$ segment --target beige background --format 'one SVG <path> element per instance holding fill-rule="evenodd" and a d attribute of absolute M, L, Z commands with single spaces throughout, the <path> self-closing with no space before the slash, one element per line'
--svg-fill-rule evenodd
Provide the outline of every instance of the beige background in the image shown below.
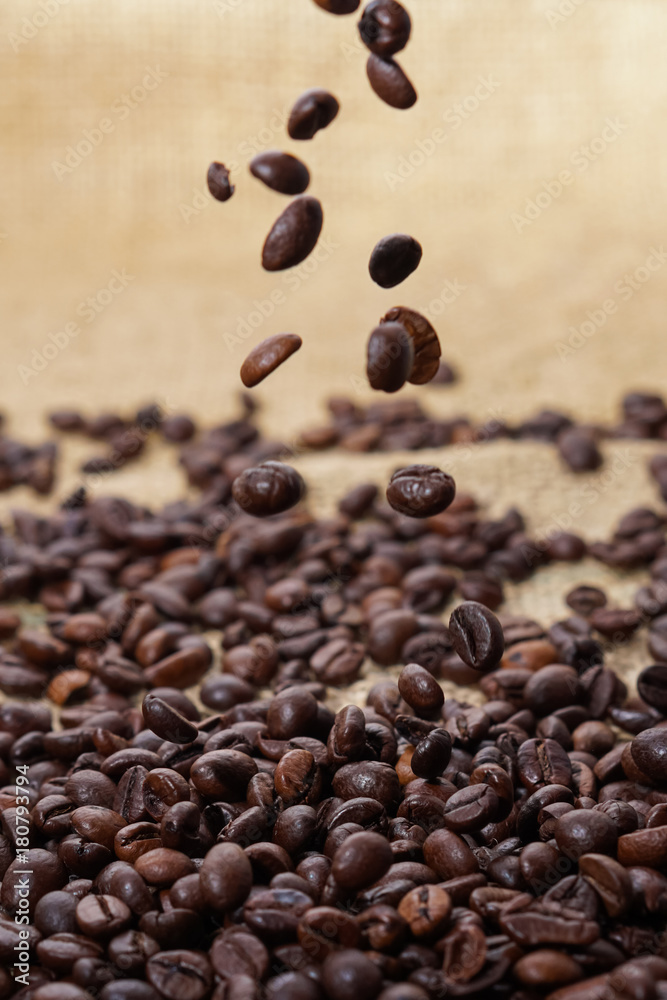
<path fill-rule="evenodd" d="M 413 38 L 400 58 L 420 93 L 418 104 L 406 113 L 387 108 L 369 90 L 354 17 L 332 18 L 308 0 L 74 0 L 6 0 L 0 7 L 0 131 L 3 149 L 0 212 L 2 404 L 18 437 L 37 440 L 44 434 L 43 413 L 59 405 L 128 410 L 152 398 L 211 423 L 234 413 L 240 363 L 249 347 L 276 331 L 291 330 L 304 336 L 304 348 L 258 390 L 266 432 L 292 442 L 299 427 L 324 419 L 324 397 L 342 393 L 370 399 L 362 379 L 366 336 L 384 310 L 399 303 L 427 311 L 441 335 L 444 356 L 460 369 L 463 380 L 452 389 L 408 388 L 442 416 L 462 412 L 514 421 L 544 405 L 566 407 L 585 419 L 612 419 L 627 388 L 664 389 L 665 263 L 628 293 L 626 281 L 666 239 L 667 89 L 662 42 L 667 33 L 667 6 L 659 0 L 412 0 Z M 590 477 L 597 499 L 569 514 L 584 481 L 562 471 L 550 450 L 531 444 L 448 449 L 429 457 L 455 472 L 460 487 L 474 490 L 492 514 L 519 500 L 539 533 L 571 519 L 572 529 L 604 538 L 621 512 L 636 504 L 657 502 L 643 465 L 655 445 L 610 444 L 609 482 Z M 263 273 L 258 260 L 265 233 L 288 201 L 249 176 L 246 163 L 257 149 L 279 147 L 304 157 L 326 212 L 320 261 L 284 275 Z M 370 475 L 383 482 L 402 456 L 325 456 L 300 459 L 313 484 L 314 503 L 323 511 L 346 485 Z M 424 244 L 423 265 L 399 290 L 383 291 L 369 281 L 366 261 L 377 238 L 393 231 L 408 231 Z M 167 450 L 151 447 L 145 463 L 122 471 L 101 486 L 157 504 L 182 492 L 182 481 Z M 298 94 L 314 85 L 332 88 L 342 103 L 338 119 L 311 143 L 292 143 L 284 130 L 285 114 Z M 562 594 L 574 580 L 613 579 L 593 564 L 548 574 L 513 598 L 510 607 L 562 615 Z M 223 206 L 205 193 L 206 166 L 214 157 L 234 165 L 235 196 Z M 609 299 L 614 310 L 603 326 L 563 360 L 557 346 Z M 128 286 L 88 324 L 76 310 L 106 287 L 114 270 L 130 275 Z M 76 320 L 81 331 L 37 374 L 25 373 L 50 339 Z M 105 118 L 113 127 L 79 164 L 64 172 L 58 165 Z M 240 325 L 277 292 L 281 304 L 244 340 L 237 342 Z M 564 170 L 571 180 L 549 204 L 545 194 L 531 224 L 516 221 Z M 98 449 L 79 443 L 67 446 L 69 467 L 60 495 L 79 481 L 75 459 Z M 162 80 L 125 112 L 119 107 L 150 70 Z M 0 499 L 0 514 L 29 497 L 17 491 Z M 628 578 L 614 592 L 627 603 L 636 585 Z"/>

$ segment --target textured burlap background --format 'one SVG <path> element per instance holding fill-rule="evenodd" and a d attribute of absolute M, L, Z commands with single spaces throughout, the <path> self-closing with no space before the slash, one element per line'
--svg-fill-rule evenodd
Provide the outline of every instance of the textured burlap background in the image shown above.
<path fill-rule="evenodd" d="M 407 113 L 386 108 L 369 89 L 354 17 L 330 17 L 308 0 L 74 0 L 6 0 L 0 7 L 0 130 L 3 153 L 0 216 L 2 407 L 11 415 L 9 429 L 23 439 L 40 440 L 45 409 L 60 405 L 129 410 L 150 398 L 213 423 L 234 413 L 240 363 L 248 349 L 267 335 L 286 329 L 303 335 L 304 348 L 257 391 L 267 432 L 291 441 L 300 427 L 324 419 L 323 398 L 334 393 L 370 398 L 361 380 L 367 334 L 384 310 L 399 303 L 426 310 L 440 333 L 444 353 L 463 373 L 459 386 L 414 390 L 435 412 L 514 421 L 544 405 L 564 407 L 587 419 L 610 419 L 625 389 L 664 387 L 665 214 L 667 80 L 661 43 L 667 29 L 667 6 L 656 0 L 412 0 L 413 38 L 400 59 L 419 90 L 419 103 Z M 633 503 L 656 503 L 643 463 L 655 446 L 615 444 L 609 448 L 609 482 L 590 477 L 597 495 L 568 514 L 584 482 L 562 471 L 549 449 L 501 444 L 434 456 L 497 513 L 515 502 L 529 513 L 534 530 L 549 530 L 570 516 L 574 530 L 600 538 Z M 266 274 L 258 264 L 264 235 L 287 201 L 249 176 L 246 163 L 259 148 L 286 148 L 306 159 L 326 216 L 318 258 L 285 275 Z M 381 483 L 402 457 L 326 455 L 302 458 L 322 510 L 349 484 L 373 474 Z M 399 290 L 384 292 L 369 281 L 366 262 L 376 239 L 390 231 L 410 231 L 424 246 L 423 265 Z M 167 451 L 152 447 L 146 460 L 100 486 L 158 504 L 180 493 L 183 483 Z M 342 101 L 338 120 L 311 143 L 292 143 L 285 134 L 284 117 L 297 94 L 314 85 L 330 87 Z M 552 617 L 563 613 L 562 594 L 574 580 L 613 580 L 596 565 L 551 570 L 513 596 L 509 606 Z M 214 157 L 232 165 L 237 191 L 228 204 L 216 204 L 205 191 L 205 168 Z M 71 444 L 61 496 L 79 480 L 75 462 L 95 448 Z M 0 511 L 34 499 L 17 491 L 2 498 Z M 124 274 L 122 291 L 105 294 L 114 271 Z M 636 584 L 624 581 L 613 592 L 627 602 Z"/>

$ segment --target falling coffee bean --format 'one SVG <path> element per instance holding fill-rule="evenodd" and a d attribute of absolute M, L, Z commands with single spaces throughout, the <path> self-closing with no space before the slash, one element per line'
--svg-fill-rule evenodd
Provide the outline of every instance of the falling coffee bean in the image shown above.
<path fill-rule="evenodd" d="M 392 475 L 386 493 L 387 499 L 392 508 L 405 516 L 419 518 L 433 517 L 446 509 L 454 499 L 456 487 L 453 478 L 436 467 L 425 465 L 412 465 L 399 470 Z"/>
<path fill-rule="evenodd" d="M 290 154 L 275 150 L 270 150 L 258 154 L 250 161 L 249 169 L 252 174 L 270 188 L 281 193 L 289 195 L 297 195 L 303 193 L 308 187 L 310 180 L 310 174 L 305 164 L 297 158 Z"/>
<path fill-rule="evenodd" d="M 207 178 L 208 189 L 213 197 L 219 201 L 224 202 L 230 199 L 234 192 L 235 188 L 230 182 L 229 177 L 229 170 L 221 163 L 215 161 L 210 164 L 208 169 Z"/>
<path fill-rule="evenodd" d="M 370 384 L 373 389 L 391 393 L 398 391 L 406 382 L 412 368 L 414 357 L 412 342 L 404 327 L 398 323 L 383 323 L 371 333 L 367 347 L 367 376 Z"/>
<path fill-rule="evenodd" d="M 265 241 L 262 253 L 262 265 L 266 271 L 279 271 L 296 266 L 308 257 L 317 243 L 323 225 L 323 214 L 320 202 L 312 196 L 304 195 L 294 199 L 275 222 Z"/>
<path fill-rule="evenodd" d="M 305 483 L 299 473 L 292 467 L 277 461 L 268 461 L 246 470 L 233 481 L 232 492 L 234 499 L 242 510 L 254 517 L 266 517 L 286 511 L 301 500 L 306 490 Z"/>
<path fill-rule="evenodd" d="M 411 384 L 423 384 L 432 380 L 438 372 L 440 361 L 441 349 L 438 337 L 433 327 L 427 319 L 419 313 L 408 308 L 399 306 L 392 309 L 382 318 L 381 323 L 396 322 L 402 325 L 407 331 L 413 343 L 414 355 L 414 363 L 408 379 Z"/>
<path fill-rule="evenodd" d="M 457 607 L 452 614 L 449 621 L 449 628 L 455 651 L 468 666 L 480 671 L 489 671 L 498 666 L 504 651 L 504 637 L 502 627 L 494 614 L 485 606 L 477 602 L 467 601 Z"/>
<path fill-rule="evenodd" d="M 242 382 L 248 388 L 252 388 L 261 382 L 302 346 L 302 340 L 297 334 L 285 333 L 271 336 L 252 349 L 242 364 L 240 372 Z"/>
<path fill-rule="evenodd" d="M 330 13 L 337 15 L 345 15 L 353 13 L 358 9 L 361 0 L 314 0 L 317 6 Z"/>
<path fill-rule="evenodd" d="M 309 140 L 320 130 L 326 128 L 335 118 L 339 110 L 339 104 L 336 98 L 329 92 L 320 88 L 314 88 L 302 94 L 297 100 L 291 110 L 287 128 L 289 136 L 295 140 Z"/>
<path fill-rule="evenodd" d="M 377 243 L 372 252 L 369 263 L 369 272 L 373 281 L 383 288 L 390 288 L 398 285 L 418 268 L 422 255 L 422 246 L 412 237 L 405 234 L 393 234 L 383 238 Z"/>
<path fill-rule="evenodd" d="M 383 58 L 388 58 L 404 48 L 409 40 L 411 29 L 410 17 L 404 7 L 395 0 L 372 0 L 364 9 L 358 26 L 360 35 L 363 42 L 372 53 Z"/>
<path fill-rule="evenodd" d="M 384 59 L 372 53 L 367 60 L 367 73 L 372 89 L 385 103 L 396 109 L 405 110 L 413 106 L 417 100 L 417 94 L 410 80 L 400 66 L 391 58 Z"/>

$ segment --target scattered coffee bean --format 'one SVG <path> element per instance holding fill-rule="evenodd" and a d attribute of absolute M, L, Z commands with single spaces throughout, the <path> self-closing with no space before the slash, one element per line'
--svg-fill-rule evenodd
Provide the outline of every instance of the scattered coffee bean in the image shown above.
<path fill-rule="evenodd" d="M 296 140 L 308 140 L 313 138 L 317 131 L 327 127 L 337 116 L 339 109 L 339 104 L 336 98 L 328 91 L 319 88 L 315 88 L 307 91 L 298 98 L 291 110 L 287 128 L 289 136 Z M 345 0 L 339 1 L 345 4 Z"/>
<path fill-rule="evenodd" d="M 305 483 L 297 471 L 289 466 L 277 461 L 268 461 L 256 467 L 248 469 L 235 479 L 232 488 L 233 497 L 241 509 L 254 517 L 266 517 L 281 513 L 297 504 L 302 498 L 305 492 Z"/>
<path fill-rule="evenodd" d="M 381 319 L 382 323 L 395 322 L 401 324 L 407 331 L 412 341 L 414 353 L 414 361 L 408 380 L 413 384 L 423 384 L 431 381 L 438 372 L 440 363 L 441 349 L 438 337 L 430 322 L 423 316 L 417 312 L 403 307 L 394 307 Z"/>
<path fill-rule="evenodd" d="M 455 494 L 455 483 L 451 476 L 434 466 L 420 465 L 412 465 L 399 470 L 392 475 L 386 493 L 388 502 L 395 511 L 409 517 L 420 518 L 432 517 L 442 512 L 453 502 Z"/>
<path fill-rule="evenodd" d="M 373 281 L 384 289 L 394 287 L 402 282 L 418 268 L 422 255 L 422 246 L 413 238 L 404 234 L 392 234 L 381 239 L 375 246 L 372 252 L 369 263 L 369 272 Z"/>
<path fill-rule="evenodd" d="M 223 202 L 229 200 L 235 191 L 235 187 L 230 182 L 228 169 L 221 163 L 215 161 L 210 164 L 208 169 L 207 178 L 208 189 L 213 197 L 217 200 Z"/>
<path fill-rule="evenodd" d="M 308 187 L 310 180 L 310 175 L 306 166 L 297 158 L 290 154 L 274 150 L 259 153 L 250 161 L 249 168 L 251 173 L 270 188 L 284 194 L 291 195 L 302 194 Z"/>
<path fill-rule="evenodd" d="M 408 77 L 399 65 L 391 58 L 382 58 L 372 53 L 367 60 L 367 74 L 372 88 L 379 98 L 391 107 L 398 109 L 405 110 L 413 106 L 417 100 L 417 93 Z"/>
<path fill-rule="evenodd" d="M 264 340 L 251 351 L 242 364 L 240 373 L 242 382 L 247 388 L 251 388 L 259 384 L 302 346 L 302 339 L 296 334 L 285 333 L 274 335 Z"/>
<path fill-rule="evenodd" d="M 472 601 L 466 601 L 455 609 L 449 620 L 449 629 L 456 652 L 467 665 L 482 672 L 494 669 L 499 664 L 504 652 L 504 639 L 502 627 L 493 613 L 482 604 Z"/>
<path fill-rule="evenodd" d="M 262 267 L 268 271 L 280 271 L 296 266 L 306 259 L 314 249 L 321 232 L 323 221 L 323 214 L 320 202 L 314 197 L 302 194 L 291 202 L 276 221 L 266 238 L 262 252 Z"/>
<path fill-rule="evenodd" d="M 411 22 L 408 13 L 397 0 L 373 0 L 365 7 L 358 27 L 361 39 L 371 52 L 383 58 L 388 58 L 404 48 L 409 40 L 411 29 Z"/>

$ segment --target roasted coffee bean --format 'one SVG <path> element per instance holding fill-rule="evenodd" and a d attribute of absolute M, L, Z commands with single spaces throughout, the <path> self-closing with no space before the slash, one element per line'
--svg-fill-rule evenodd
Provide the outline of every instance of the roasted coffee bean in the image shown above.
<path fill-rule="evenodd" d="M 173 743 L 186 744 L 192 742 L 198 734 L 197 728 L 178 711 L 161 698 L 152 693 L 145 695 L 142 705 L 142 712 L 147 725 L 151 730 L 163 739 Z"/>
<path fill-rule="evenodd" d="M 323 225 L 323 212 L 320 202 L 312 196 L 302 195 L 293 200 L 278 218 L 266 238 L 262 252 L 262 267 L 268 271 L 280 271 L 296 266 L 308 257 L 317 243 Z"/>
<path fill-rule="evenodd" d="M 591 809 L 576 809 L 563 815 L 556 821 L 554 836 L 559 849 L 566 857 L 578 859 L 584 854 L 615 855 L 617 840 L 616 827 L 609 816 Z"/>
<path fill-rule="evenodd" d="M 414 352 L 412 342 L 405 328 L 398 323 L 388 322 L 376 327 L 371 334 L 367 346 L 367 376 L 372 389 L 389 393 L 397 392 L 409 378 L 414 362 Z"/>
<path fill-rule="evenodd" d="M 146 964 L 146 975 L 149 982 L 165 1000 L 201 1000 L 208 995 L 213 983 L 212 969 L 206 956 L 200 952 L 181 950 L 159 952 L 150 958 Z"/>
<path fill-rule="evenodd" d="M 579 872 L 601 899 L 608 915 L 613 918 L 618 918 L 628 910 L 632 902 L 632 885 L 627 869 L 605 853 L 593 853 L 585 854 L 579 857 Z"/>
<path fill-rule="evenodd" d="M 500 804 L 495 791 L 487 784 L 475 784 L 459 790 L 452 794 L 445 804 L 444 821 L 447 828 L 458 833 L 466 833 L 479 830 L 488 824 L 494 822 L 499 812 Z"/>
<path fill-rule="evenodd" d="M 76 920 L 81 931 L 88 936 L 94 938 L 108 938 L 126 929 L 132 919 L 132 913 L 129 907 L 116 897 L 109 895 L 94 895 L 90 894 L 78 902 L 76 909 Z"/>
<path fill-rule="evenodd" d="M 553 740 L 529 739 L 522 743 L 517 754 L 517 762 L 520 779 L 530 793 L 538 790 L 541 786 L 550 784 L 568 786 L 572 775 L 572 766 L 567 754 L 560 745 Z"/>
<path fill-rule="evenodd" d="M 451 756 L 452 744 L 452 737 L 447 730 L 438 728 L 432 731 L 420 740 L 412 755 L 410 762 L 411 769 L 416 776 L 428 780 L 441 776 L 448 764 Z"/>
<path fill-rule="evenodd" d="M 424 859 L 426 863 L 442 881 L 462 876 L 476 874 L 479 870 L 479 865 L 473 853 L 466 843 L 452 831 L 444 829 L 437 829 L 429 835 L 423 845 Z"/>
<path fill-rule="evenodd" d="M 250 891 L 252 884 L 252 869 L 249 859 L 238 845 L 229 843 L 216 844 L 209 850 L 199 872 L 201 890 L 206 904 L 216 912 L 220 913 L 232 910 L 244 902 Z"/>
<path fill-rule="evenodd" d="M 456 652 L 466 664 L 476 670 L 483 671 L 493 670 L 500 662 L 504 651 L 504 639 L 502 627 L 493 613 L 485 606 L 473 601 L 466 601 L 455 609 L 449 620 L 449 629 Z"/>
<path fill-rule="evenodd" d="M 267 461 L 258 466 L 248 469 L 235 479 L 232 488 L 234 499 L 241 509 L 254 517 L 266 517 L 280 513 L 292 507 L 301 500 L 305 492 L 305 483 L 297 471 L 284 463 L 273 461 Z"/>
<path fill-rule="evenodd" d="M 328 12 L 337 15 L 344 15 L 352 13 L 358 9 L 360 0 L 313 0 L 317 5 Z"/>
<path fill-rule="evenodd" d="M 434 466 L 414 465 L 399 470 L 392 475 L 386 493 L 387 499 L 392 508 L 405 516 L 419 518 L 428 518 L 440 513 L 453 502 L 455 494 L 455 483 L 451 476 Z"/>
<path fill-rule="evenodd" d="M 551 987 L 577 982 L 583 978 L 583 971 L 581 965 L 565 952 L 553 949 L 543 948 L 534 951 L 520 958 L 513 967 L 513 974 L 522 985 L 529 987 L 543 988 L 547 985 Z"/>
<path fill-rule="evenodd" d="M 371 885 L 384 875 L 393 862 L 393 854 L 386 838 L 377 833 L 361 832 L 348 837 L 336 851 L 333 857 L 331 872 L 336 882 L 344 889 L 357 891 Z"/>
<path fill-rule="evenodd" d="M 403 110 L 408 109 L 417 102 L 417 92 L 402 68 L 391 58 L 382 58 L 371 53 L 367 61 L 367 74 L 372 88 L 381 99 L 391 107 Z"/>
<path fill-rule="evenodd" d="M 305 140 L 312 139 L 318 130 L 325 128 L 334 120 L 339 110 L 339 104 L 335 97 L 326 90 L 315 88 L 307 91 L 298 98 L 291 110 L 287 127 L 288 133 L 291 138 L 297 140 Z M 352 0 L 338 0 L 348 6 Z"/>
<path fill-rule="evenodd" d="M 408 13 L 396 0 L 371 0 L 364 10 L 358 26 L 361 39 L 370 51 L 381 57 L 386 58 L 391 56 L 405 47 L 410 37 L 411 23 Z"/>
<path fill-rule="evenodd" d="M 303 193 L 309 185 L 310 177 L 307 167 L 297 158 L 288 153 L 275 150 L 270 150 L 258 154 L 250 161 L 249 168 L 251 173 L 270 188 L 284 194 L 291 195 L 297 195 Z"/>
<path fill-rule="evenodd" d="M 249 388 L 256 386 L 288 359 L 293 354 L 301 348 L 302 340 L 297 334 L 285 333 L 271 336 L 252 349 L 242 364 L 240 373 L 243 384 Z"/>
<path fill-rule="evenodd" d="M 422 384 L 432 381 L 439 369 L 441 350 L 439 340 L 436 332 L 428 320 L 421 314 L 405 307 L 394 307 L 382 318 L 381 323 L 390 323 L 397 322 L 405 328 L 412 342 L 414 353 L 414 363 L 408 379 L 411 384 Z"/>
<path fill-rule="evenodd" d="M 558 451 L 571 470 L 575 472 L 592 471 L 600 467 L 603 462 L 603 458 L 597 446 L 594 435 L 586 429 L 578 427 L 573 427 L 565 430 L 558 436 Z"/>
<path fill-rule="evenodd" d="M 637 679 L 637 690 L 642 699 L 649 705 L 663 714 L 667 713 L 667 664 L 656 664 L 644 668 Z"/>
<path fill-rule="evenodd" d="M 635 736 L 631 744 L 632 757 L 640 771 L 647 775 L 651 780 L 661 784 L 667 780 L 667 729 L 661 728 L 649 728 Z"/>
<path fill-rule="evenodd" d="M 665 866 L 667 858 L 667 825 L 648 829 L 639 829 L 633 832 L 619 836 L 617 856 L 619 862 L 625 866 L 645 866 L 658 869 Z"/>
<path fill-rule="evenodd" d="M 442 688 L 427 670 L 417 664 L 408 664 L 401 672 L 398 679 L 398 687 L 401 695 L 410 706 L 420 715 L 437 713 L 443 705 L 445 700 Z"/>
<path fill-rule="evenodd" d="M 344 949 L 330 953 L 324 960 L 322 971 L 322 982 L 327 995 L 332 1000 L 374 1000 L 382 987 L 382 974 L 377 966 L 360 950 Z"/>
<path fill-rule="evenodd" d="M 230 183 L 229 176 L 229 171 L 222 163 L 214 161 L 210 165 L 208 169 L 207 178 L 208 189 L 213 197 L 217 200 L 223 202 L 227 201 L 233 194 L 235 189 L 234 185 Z"/>
<path fill-rule="evenodd" d="M 44 894 L 34 908 L 34 925 L 43 937 L 47 937 L 59 933 L 77 933 L 79 928 L 76 919 L 77 899 L 72 894 L 58 890 Z"/>
<path fill-rule="evenodd" d="M 452 911 L 452 900 L 448 892 L 441 887 L 434 885 L 424 885 L 416 887 L 405 895 L 398 907 L 399 914 L 409 925 L 411 933 L 417 938 L 433 936 L 440 932 L 447 923 Z"/>
<path fill-rule="evenodd" d="M 394 287 L 402 282 L 418 268 L 422 255 L 422 247 L 414 238 L 405 234 L 392 234 L 381 239 L 375 246 L 371 254 L 369 265 L 369 272 L 373 281 L 384 289 Z"/>

